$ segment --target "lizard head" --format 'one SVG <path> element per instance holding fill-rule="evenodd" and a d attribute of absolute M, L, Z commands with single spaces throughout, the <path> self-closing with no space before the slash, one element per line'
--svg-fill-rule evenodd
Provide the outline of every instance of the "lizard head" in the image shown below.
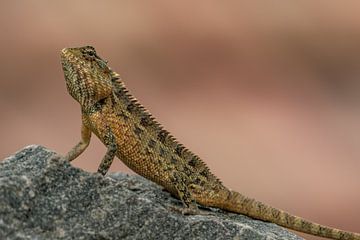
<path fill-rule="evenodd" d="M 113 86 L 113 81 L 119 79 L 119 75 L 113 71 L 108 67 L 107 62 L 98 56 L 93 46 L 84 46 L 86 47 L 72 48 L 64 48 L 61 52 L 61 61 L 68 91 L 71 96 L 80 103 L 83 108 L 91 107 L 96 102 L 107 97 L 112 94 Z"/>

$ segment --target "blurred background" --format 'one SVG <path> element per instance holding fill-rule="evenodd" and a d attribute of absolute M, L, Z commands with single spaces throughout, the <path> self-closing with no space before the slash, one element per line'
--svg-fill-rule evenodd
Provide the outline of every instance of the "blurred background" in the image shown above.
<path fill-rule="evenodd" d="M 110 66 L 121 75 L 129 89 L 177 139 L 204 159 L 213 171 L 229 187 L 274 206 L 320 223 L 343 229 L 360 232 L 360 93 L 360 18 L 358 1 L 305 0 L 299 1 L 114 1 L 0 1 L 0 131 L 2 135 L 0 150 L 0 160 L 29 144 L 40 144 L 64 154 L 80 140 L 80 107 L 67 93 L 59 58 L 61 48 L 88 45 L 95 46 L 100 56 L 109 61 Z M 90 148 L 71 164 L 95 173 L 106 149 L 94 136 Z M 131 172 L 117 159 L 110 170 Z"/>

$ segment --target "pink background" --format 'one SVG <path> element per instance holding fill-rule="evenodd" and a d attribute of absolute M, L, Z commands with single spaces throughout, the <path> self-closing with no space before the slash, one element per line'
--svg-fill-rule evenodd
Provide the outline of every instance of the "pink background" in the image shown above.
<path fill-rule="evenodd" d="M 121 74 L 129 89 L 178 140 L 202 157 L 227 186 L 240 192 L 313 221 L 343 229 L 360 232 L 360 80 L 360 18 L 358 1 L 224 1 L 112 1 L 44 1 L 0 1 L 0 129 L 1 135 L 0 160 L 29 144 L 40 144 L 64 154 L 80 139 L 80 110 L 78 104 L 67 94 L 58 52 L 64 47 L 95 45 L 100 56 L 108 60 L 111 67 Z M 89 149 L 72 164 L 94 173 L 106 149 L 94 136 Z M 114 161 L 111 171 L 130 171 L 119 161 Z"/>

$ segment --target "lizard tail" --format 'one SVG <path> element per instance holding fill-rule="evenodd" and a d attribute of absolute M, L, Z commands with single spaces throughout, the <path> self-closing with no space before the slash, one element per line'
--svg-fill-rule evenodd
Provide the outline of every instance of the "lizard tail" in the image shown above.
<path fill-rule="evenodd" d="M 274 223 L 283 227 L 305 233 L 317 236 L 334 239 L 343 240 L 360 240 L 360 234 L 345 231 L 321 225 L 290 214 L 284 211 L 277 209 L 265 204 L 250 198 L 248 198 L 235 191 L 230 191 L 227 198 L 220 204 L 222 209 L 246 215 L 253 218 Z"/>

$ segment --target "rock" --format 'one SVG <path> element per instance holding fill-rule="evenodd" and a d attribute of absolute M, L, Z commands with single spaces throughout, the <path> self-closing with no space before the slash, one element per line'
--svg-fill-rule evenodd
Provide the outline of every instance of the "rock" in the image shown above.
<path fill-rule="evenodd" d="M 196 215 L 184 216 L 177 209 L 181 208 L 182 204 L 159 186 L 139 176 L 133 176 L 121 173 L 114 173 L 104 177 L 98 174 L 90 173 L 71 166 L 68 162 L 63 161 L 59 155 L 43 147 L 33 145 L 25 148 L 0 162 L 0 239 L 95 239 L 99 240 L 116 239 L 268 239 L 302 239 L 275 224 L 259 221 L 237 214 L 229 213 L 216 209 L 201 209 L 206 215 Z"/>

